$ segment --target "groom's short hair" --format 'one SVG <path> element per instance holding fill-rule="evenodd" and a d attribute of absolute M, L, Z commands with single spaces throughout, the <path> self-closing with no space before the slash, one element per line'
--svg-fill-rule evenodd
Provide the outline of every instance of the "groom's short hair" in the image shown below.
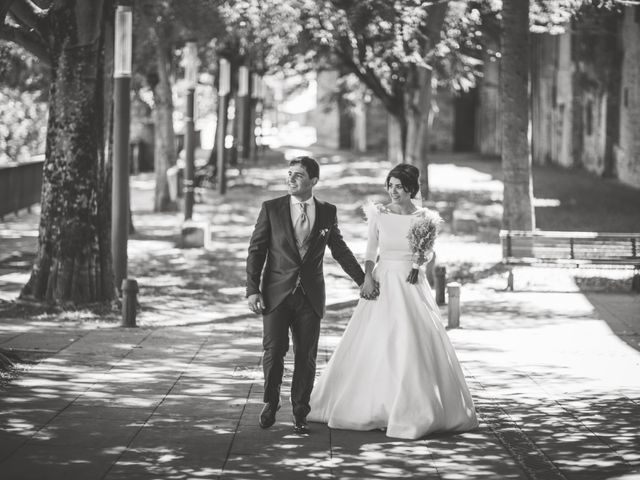
<path fill-rule="evenodd" d="M 301 165 L 307 172 L 310 178 L 319 178 L 319 165 L 316 160 L 311 157 L 307 156 L 298 156 L 293 159 L 289 162 L 289 166 L 297 165 Z"/>

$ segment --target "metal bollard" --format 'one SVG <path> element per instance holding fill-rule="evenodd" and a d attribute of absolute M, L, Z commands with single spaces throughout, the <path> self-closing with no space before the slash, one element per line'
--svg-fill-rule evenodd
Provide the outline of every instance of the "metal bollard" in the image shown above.
<path fill-rule="evenodd" d="M 136 314 L 138 285 L 136 280 L 125 278 L 122 282 L 122 320 L 121 327 L 136 327 Z"/>
<path fill-rule="evenodd" d="M 457 282 L 452 282 L 447 285 L 448 303 L 448 328 L 458 328 L 460 324 L 460 291 L 461 285 Z"/>
<path fill-rule="evenodd" d="M 434 288 L 435 282 L 435 271 L 434 273 L 436 262 L 436 253 L 434 252 L 432 257 L 430 261 L 426 263 L 426 277 L 429 284 L 431 288 Z"/>
<path fill-rule="evenodd" d="M 634 269 L 634 273 L 632 279 L 632 291 L 636 293 L 640 293 L 640 266 L 636 266 Z"/>
<path fill-rule="evenodd" d="M 436 290 L 435 298 L 437 305 L 445 305 L 445 297 L 446 275 L 446 268 L 443 266 L 435 266 L 435 292 Z"/>
<path fill-rule="evenodd" d="M 508 273 L 507 284 L 507 290 L 510 291 L 514 291 L 514 278 L 513 271 L 511 268 Z"/>

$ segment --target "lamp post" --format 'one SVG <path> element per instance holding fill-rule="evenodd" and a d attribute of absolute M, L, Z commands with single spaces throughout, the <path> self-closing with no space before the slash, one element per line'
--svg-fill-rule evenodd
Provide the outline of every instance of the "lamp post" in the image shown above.
<path fill-rule="evenodd" d="M 237 114 L 237 132 L 238 160 L 241 162 L 249 157 L 249 149 L 248 135 L 249 117 L 250 117 L 248 109 L 250 105 L 249 102 L 249 83 L 250 79 L 249 68 L 243 64 L 238 71 L 238 83 L 237 104 L 236 108 Z"/>
<path fill-rule="evenodd" d="M 194 201 L 194 197 L 195 147 L 194 108 L 194 99 L 197 80 L 198 59 L 197 54 L 197 46 L 195 42 L 187 42 L 184 54 L 185 76 L 187 87 L 186 112 L 185 139 L 184 147 L 186 152 L 185 159 L 184 192 L 185 199 L 184 208 L 184 219 L 189 221 L 192 217 Z"/>
<path fill-rule="evenodd" d="M 132 63 L 132 10 L 130 5 L 118 5 L 115 14 L 114 76 L 114 115 L 113 148 L 112 193 L 112 223 L 111 242 L 114 277 L 116 287 L 120 292 L 122 282 L 127 276 L 127 249 L 129 217 L 129 148 L 130 108 L 130 86 Z"/>
<path fill-rule="evenodd" d="M 258 149 L 261 143 L 262 129 L 262 100 L 264 93 L 264 83 L 262 78 L 258 73 L 253 73 L 252 78 L 252 84 L 251 95 L 253 108 L 251 109 L 252 113 L 252 120 L 250 124 L 251 128 L 250 137 L 250 155 L 253 162 L 257 162 L 258 158 Z M 256 136 L 256 130 L 259 132 L 260 138 Z"/>
<path fill-rule="evenodd" d="M 226 124 L 226 97 L 230 92 L 230 65 L 228 60 L 221 58 L 219 64 L 218 101 L 218 117 L 217 122 L 219 122 L 220 128 L 218 128 L 218 138 L 216 139 L 217 149 L 217 171 L 219 190 L 219 194 L 226 194 L 226 173 L 225 150 L 225 145 L 226 129 L 224 128 Z"/>

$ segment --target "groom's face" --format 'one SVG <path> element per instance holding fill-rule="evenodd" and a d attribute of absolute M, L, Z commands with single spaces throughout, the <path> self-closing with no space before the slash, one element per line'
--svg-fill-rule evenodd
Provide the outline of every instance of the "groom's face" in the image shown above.
<path fill-rule="evenodd" d="M 308 173 L 304 167 L 298 163 L 289 167 L 287 178 L 287 184 L 290 196 L 291 195 L 305 198 L 311 196 L 313 187 L 315 186 L 318 180 L 317 178 L 310 178 Z"/>

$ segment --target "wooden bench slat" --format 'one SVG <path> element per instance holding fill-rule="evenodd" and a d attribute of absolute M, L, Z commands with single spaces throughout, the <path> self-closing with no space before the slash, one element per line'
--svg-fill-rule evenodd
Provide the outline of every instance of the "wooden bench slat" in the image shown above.
<path fill-rule="evenodd" d="M 500 235 L 503 251 L 503 257 L 508 262 L 546 263 L 589 264 L 630 265 L 640 269 L 640 233 L 562 232 L 538 231 L 531 232 L 501 230 Z"/>

